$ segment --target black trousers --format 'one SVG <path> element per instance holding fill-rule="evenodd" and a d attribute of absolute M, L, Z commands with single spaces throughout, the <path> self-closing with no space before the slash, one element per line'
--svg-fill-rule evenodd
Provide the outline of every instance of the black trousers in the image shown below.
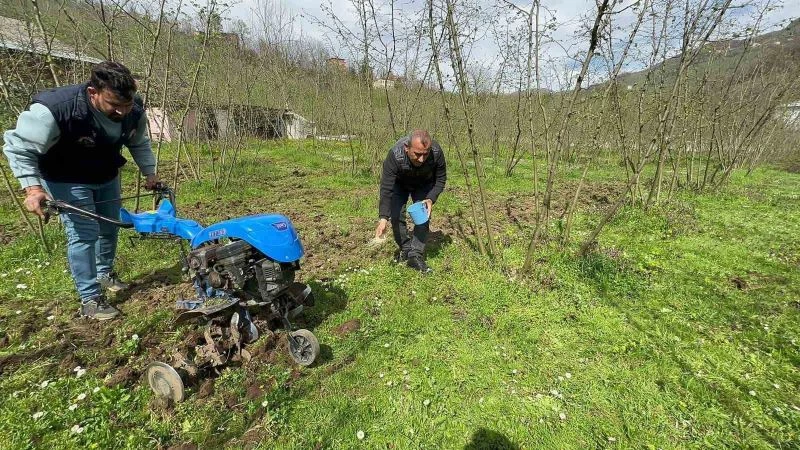
<path fill-rule="evenodd" d="M 400 186 L 395 184 L 391 202 L 391 213 L 390 217 L 394 238 L 399 247 L 402 252 L 406 253 L 408 257 L 422 257 L 425 249 L 425 245 L 429 231 L 429 221 L 423 224 L 414 226 L 410 237 L 409 234 L 406 219 L 406 207 L 410 196 L 413 202 L 424 200 L 432 188 L 432 185 L 426 185 L 409 190 Z"/>

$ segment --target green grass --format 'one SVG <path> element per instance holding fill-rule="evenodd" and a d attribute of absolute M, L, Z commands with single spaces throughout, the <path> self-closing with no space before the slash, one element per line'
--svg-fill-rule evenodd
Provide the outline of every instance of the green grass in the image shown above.
<path fill-rule="evenodd" d="M 507 271 L 476 255 L 469 237 L 445 227 L 450 240 L 432 250 L 429 260 L 436 274 L 425 278 L 390 262 L 390 247 L 373 254 L 363 249 L 374 228 L 377 197 L 375 179 L 366 173 L 348 174 L 348 145 L 307 143 L 254 145 L 242 154 L 231 188 L 217 193 L 209 182 L 186 182 L 179 191 L 179 203 L 190 216 L 206 223 L 254 210 L 290 213 L 311 255 L 300 275 L 317 293 L 317 305 L 303 319 L 323 344 L 321 364 L 298 370 L 284 357 L 226 369 L 214 383 L 214 393 L 202 399 L 194 388 L 187 400 L 173 408 L 160 403 L 140 380 L 107 388 L 104 383 L 122 367 L 139 370 L 183 338 L 170 328 L 178 251 L 149 241 L 132 245 L 122 237 L 117 267 L 127 279 L 144 280 L 144 290 L 120 306 L 127 316 L 113 325 L 87 324 L 73 319 L 76 303 L 65 263 L 63 238 L 55 225 L 47 226 L 48 239 L 57 246 L 50 257 L 42 255 L 33 236 L 16 236 L 0 253 L 0 335 L 9 339 L 0 356 L 24 358 L 0 374 L 0 447 L 143 448 L 194 442 L 202 448 L 256 446 L 260 448 L 581 448 L 797 448 L 800 437 L 800 302 L 800 176 L 773 170 L 758 170 L 749 177 L 738 174 L 719 193 L 680 193 L 671 204 L 650 210 L 623 209 L 600 237 L 600 250 L 583 260 L 548 243 L 537 250 L 537 263 L 528 277 L 519 275 L 531 224 L 514 227 L 505 215 L 505 202 L 511 195 L 523 200 L 532 190 L 528 169 L 521 165 L 513 178 L 503 178 L 501 169 L 487 171 L 493 219 L 503 230 L 498 239 Z M 451 188 L 435 207 L 434 230 L 470 216 L 456 157 L 450 156 Z M 575 223 L 575 241 L 579 241 L 599 218 L 599 208 L 585 203 Z M 590 173 L 589 194 L 615 180 L 613 168 Z M 6 198 L 0 204 L 0 223 L 20 226 L 19 216 Z M 337 328 L 351 320 L 359 320 L 358 330 L 343 334 Z M 74 371 L 71 357 L 88 371 L 79 379 Z M 126 191 L 131 191 L 133 172 L 125 169 Z M 111 342 L 96 342 L 85 328 Z M 577 180 L 580 171 L 569 171 L 568 178 Z M 160 307 L 146 301 L 163 297 Z"/>

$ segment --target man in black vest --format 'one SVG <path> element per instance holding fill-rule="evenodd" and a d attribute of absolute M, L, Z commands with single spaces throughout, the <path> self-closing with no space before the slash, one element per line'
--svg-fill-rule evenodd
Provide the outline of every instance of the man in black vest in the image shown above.
<path fill-rule="evenodd" d="M 108 61 L 93 66 L 90 80 L 83 84 L 62 87 L 37 94 L 28 109 L 19 116 L 16 128 L 4 134 L 4 150 L 14 174 L 19 180 L 26 193 L 25 206 L 29 211 L 43 217 L 42 203 L 49 197 L 65 201 L 114 219 L 118 219 L 121 200 L 119 170 L 127 161 L 121 154 L 121 146 L 126 146 L 146 178 L 145 187 L 151 189 L 156 186 L 155 161 L 147 131 L 147 119 L 140 99 L 135 96 L 136 84 L 129 70 L 121 64 Z M 117 316 L 119 311 L 107 303 L 104 290 L 118 291 L 127 287 L 116 278 L 113 267 L 117 244 L 118 227 L 72 214 L 61 214 L 66 231 L 68 247 L 67 254 L 71 272 L 81 299 L 81 315 L 104 321 Z"/>
<path fill-rule="evenodd" d="M 428 220 L 433 206 L 444 189 L 446 181 L 446 162 L 440 145 L 424 130 L 415 130 L 408 136 L 400 139 L 389 152 L 384 162 L 380 186 L 379 219 L 375 234 L 376 238 L 381 238 L 386 231 L 387 224 L 391 221 L 394 238 L 400 249 L 397 261 L 406 261 L 408 266 L 423 273 L 431 272 L 424 259 L 424 251 L 429 229 L 429 221 L 415 226 L 411 237 L 409 237 L 406 222 L 406 205 L 410 196 L 413 202 L 424 202 L 428 212 Z"/>

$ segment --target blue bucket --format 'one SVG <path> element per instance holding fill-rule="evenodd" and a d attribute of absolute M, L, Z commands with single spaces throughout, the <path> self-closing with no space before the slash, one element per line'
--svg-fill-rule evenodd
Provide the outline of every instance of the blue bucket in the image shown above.
<path fill-rule="evenodd" d="M 424 202 L 417 202 L 406 208 L 411 217 L 415 225 L 421 225 L 426 223 L 429 219 L 429 213 Z"/>

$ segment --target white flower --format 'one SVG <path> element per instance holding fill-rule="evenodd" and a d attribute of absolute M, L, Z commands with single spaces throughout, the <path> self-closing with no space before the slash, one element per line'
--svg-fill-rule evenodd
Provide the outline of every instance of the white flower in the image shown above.
<path fill-rule="evenodd" d="M 384 348 L 389 348 L 390 346 L 390 344 L 389 343 L 385 343 L 384 346 Z"/>
<path fill-rule="evenodd" d="M 559 376 L 557 377 L 559 382 L 563 382 L 564 381 L 564 377 L 563 376 Z"/>
<path fill-rule="evenodd" d="M 77 409 L 78 405 L 77 404 L 73 404 L 68 407 L 68 409 L 71 411 L 73 411 Z"/>
<path fill-rule="evenodd" d="M 25 284 L 24 284 L 21 283 L 16 285 L 16 289 L 18 289 L 23 290 L 28 288 L 29 287 Z"/>
<path fill-rule="evenodd" d="M 72 370 L 75 372 L 79 372 L 77 371 L 81 370 L 82 367 L 79 365 L 77 366 Z"/>
<path fill-rule="evenodd" d="M 40 411 L 33 414 L 32 417 L 35 420 L 37 420 L 45 415 L 45 412 L 42 412 Z"/>
<path fill-rule="evenodd" d="M 15 313 L 17 315 L 19 315 L 23 312 L 20 310 L 16 310 Z"/>
<path fill-rule="evenodd" d="M 67 273 L 68 271 L 69 270 L 65 269 L 61 272 L 63 273 Z"/>
<path fill-rule="evenodd" d="M 754 396 L 756 396 L 756 392 L 752 390 L 750 390 L 749 393 L 749 395 Z"/>
<path fill-rule="evenodd" d="M 607 438 L 608 442 L 612 443 L 616 442 L 616 438 L 614 437 L 610 437 L 610 436 Z"/>
<path fill-rule="evenodd" d="M 71 433 L 75 434 L 79 434 L 85 430 L 83 429 L 85 428 L 81 427 L 78 423 L 71 428 Z"/>
<path fill-rule="evenodd" d="M 20 391 L 15 391 L 12 393 L 12 397 L 14 398 L 18 398 Z"/>
<path fill-rule="evenodd" d="M 564 420 L 566 420 L 566 414 L 562 412 L 560 413 L 559 414 L 559 419 L 563 421 Z"/>
<path fill-rule="evenodd" d="M 423 404 L 425 405 L 423 406 L 427 406 L 432 402 L 429 399 L 425 399 L 427 400 L 424 400 Z"/>
<path fill-rule="evenodd" d="M 261 406 L 265 408 L 267 407 L 269 403 L 268 400 L 264 400 L 261 404 Z"/>
<path fill-rule="evenodd" d="M 46 318 L 49 321 L 51 321 L 55 319 L 55 316 L 53 315 L 51 315 Z"/>
<path fill-rule="evenodd" d="M 77 398 L 78 401 L 84 400 L 86 398 L 86 394 L 84 393 L 82 393 L 78 395 Z"/>
<path fill-rule="evenodd" d="M 138 334 L 133 334 L 131 337 L 131 339 L 135 341 L 139 340 L 139 338 Z"/>
<path fill-rule="evenodd" d="M 82 377 L 86 372 L 86 371 L 87 370 L 82 368 L 77 371 L 76 376 L 78 378 Z M 83 395 L 85 394 L 80 394 Z"/>
<path fill-rule="evenodd" d="M 513 369 L 512 372 L 513 375 L 515 375 L 519 372 L 518 371 L 517 369 Z"/>
<path fill-rule="evenodd" d="M 94 393 L 96 393 L 100 391 L 100 387 L 96 387 L 91 391 Z"/>
<path fill-rule="evenodd" d="M 360 430 L 356 433 L 356 435 L 359 440 L 363 440 L 365 438 L 365 434 L 364 431 Z"/>
<path fill-rule="evenodd" d="M 383 378 L 385 376 L 384 373 L 380 373 L 379 376 L 379 378 Z"/>
<path fill-rule="evenodd" d="M 780 385 L 776 383 L 773 383 L 773 387 L 776 389 L 780 389 Z"/>
<path fill-rule="evenodd" d="M 572 375 L 570 372 L 566 372 L 568 373 L 565 373 L 564 377 L 568 379 L 571 379 Z"/>
<path fill-rule="evenodd" d="M 19 273 L 23 271 L 25 269 L 23 268 L 19 268 L 15 270 L 15 273 Z"/>
<path fill-rule="evenodd" d="M 27 275 L 31 275 L 31 271 L 26 271 L 25 274 Z"/>
<path fill-rule="evenodd" d="M 403 370 L 403 375 L 407 375 L 408 373 L 408 371 L 407 370 Z"/>
<path fill-rule="evenodd" d="M 44 380 L 40 385 L 40 386 L 42 389 L 46 388 L 49 384 L 49 380 Z"/>

